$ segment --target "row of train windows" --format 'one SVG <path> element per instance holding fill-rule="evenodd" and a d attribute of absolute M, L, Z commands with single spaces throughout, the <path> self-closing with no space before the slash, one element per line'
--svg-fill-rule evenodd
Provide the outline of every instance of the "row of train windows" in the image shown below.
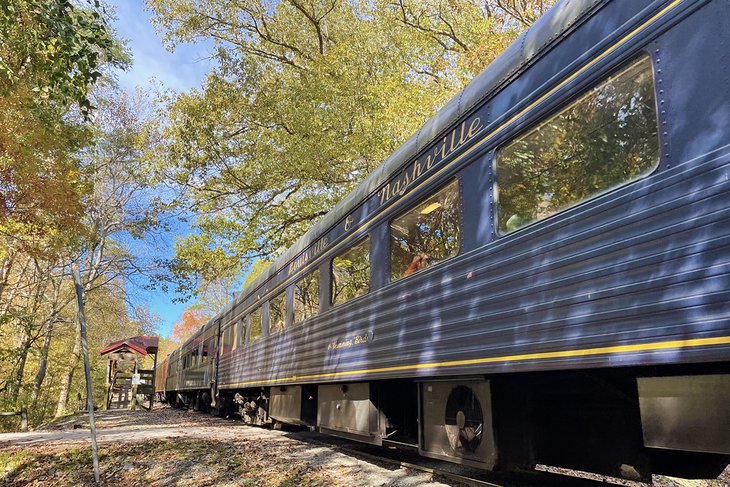
<path fill-rule="evenodd" d="M 565 108 L 498 150 L 495 156 L 497 217 L 498 232 L 503 235 L 648 174 L 657 166 L 659 144 L 652 68 L 650 58 L 644 57 L 632 63 L 575 100 Z M 398 280 L 457 255 L 460 248 L 461 232 L 461 206 L 458 180 L 453 180 L 409 210 L 390 221 L 390 280 Z M 370 292 L 370 237 L 365 237 L 332 259 L 330 303 L 335 306 Z M 295 283 L 293 306 L 294 324 L 319 313 L 319 270 L 314 270 Z M 246 318 L 224 332 L 224 351 L 262 336 L 262 310 L 260 306 Z M 286 292 L 282 292 L 269 300 L 269 334 L 277 333 L 286 327 Z"/>
<path fill-rule="evenodd" d="M 209 337 L 208 339 L 202 342 L 202 347 L 198 346 L 186 353 L 182 358 L 182 368 L 185 369 L 206 364 L 216 356 L 215 343 L 215 337 Z"/>

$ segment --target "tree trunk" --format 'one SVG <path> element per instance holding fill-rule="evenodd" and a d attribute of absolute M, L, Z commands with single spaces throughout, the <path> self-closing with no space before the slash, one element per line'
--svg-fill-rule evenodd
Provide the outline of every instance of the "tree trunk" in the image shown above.
<path fill-rule="evenodd" d="M 10 273 L 10 269 L 12 268 L 13 260 L 10 255 L 6 255 L 0 262 L 0 298 L 2 298 L 3 292 L 8 281 Z"/>
<path fill-rule="evenodd" d="M 39 368 L 32 388 L 30 401 L 34 410 L 36 408 L 42 385 L 47 371 L 48 361 L 48 357 L 52 335 L 53 327 L 53 320 L 48 322 L 45 338 L 41 350 L 41 354 L 39 362 Z"/>
<path fill-rule="evenodd" d="M 17 401 L 21 390 L 25 366 L 27 361 L 28 352 L 32 342 L 28 334 L 24 332 L 22 336 L 18 347 L 17 348 L 19 354 L 16 367 L 10 380 L 8 386 L 11 399 L 14 405 Z"/>
<path fill-rule="evenodd" d="M 43 345 L 42 345 L 38 371 L 35 378 L 30 398 L 32 406 L 35 410 L 40 394 L 41 388 L 46 376 L 48 365 L 48 358 L 54 327 L 58 319 L 59 306 L 63 308 L 63 304 L 59 303 L 60 291 L 63 280 L 62 272 L 57 279 L 53 280 L 52 311 L 44 324 L 45 328 L 45 335 Z"/>
<path fill-rule="evenodd" d="M 71 359 L 68 371 L 65 374 L 62 378 L 61 388 L 56 410 L 55 417 L 59 417 L 64 414 L 69 395 L 74 373 L 80 357 L 81 343 L 81 332 L 79 323 L 77 321 L 76 335 L 73 349 L 71 353 Z"/>

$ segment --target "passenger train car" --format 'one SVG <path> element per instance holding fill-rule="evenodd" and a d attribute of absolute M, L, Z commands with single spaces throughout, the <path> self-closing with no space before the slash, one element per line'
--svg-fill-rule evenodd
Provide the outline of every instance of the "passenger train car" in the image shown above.
<path fill-rule="evenodd" d="M 422 455 L 490 469 L 530 468 L 539 463 L 647 480 L 652 472 L 691 477 L 714 477 L 728 464 L 730 449 L 730 4 L 725 0 L 565 0 L 554 7 L 439 112 L 221 312 L 159 366 L 156 388 L 168 401 L 222 414 L 238 413 L 250 423 L 294 423 L 370 443 L 399 442 L 416 445 Z"/>

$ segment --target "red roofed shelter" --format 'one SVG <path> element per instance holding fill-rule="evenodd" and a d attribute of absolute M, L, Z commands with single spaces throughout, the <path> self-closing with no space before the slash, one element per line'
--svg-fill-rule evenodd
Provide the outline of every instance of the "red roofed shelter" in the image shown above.
<path fill-rule="evenodd" d="M 136 398 L 137 394 L 149 395 L 149 409 L 152 409 L 154 394 L 154 368 L 157 364 L 157 357 L 159 337 L 140 335 L 109 344 L 100 351 L 100 355 L 109 357 L 107 376 L 108 393 L 107 400 L 107 409 L 111 408 L 113 403 L 118 408 L 126 407 L 128 403 L 133 410 L 136 406 Z M 139 361 L 146 356 L 154 356 L 154 365 L 152 370 L 144 370 L 139 368 Z M 116 397 L 116 402 L 112 401 Z"/>

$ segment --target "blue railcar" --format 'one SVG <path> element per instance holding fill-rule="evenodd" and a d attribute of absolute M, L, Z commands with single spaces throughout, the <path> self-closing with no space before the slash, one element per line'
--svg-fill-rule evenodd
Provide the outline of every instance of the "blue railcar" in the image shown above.
<path fill-rule="evenodd" d="M 417 445 L 423 455 L 486 468 L 526 468 L 546 464 L 645 479 L 653 472 L 690 476 L 715 476 L 727 465 L 730 452 L 730 185 L 730 5 L 724 0 L 563 0 L 534 25 L 227 307 L 165 362 L 165 385 L 157 388 L 172 401 L 222 413 L 237 411 L 249 423 L 286 422 L 317 426 L 321 431 L 374 443 L 397 441 Z"/>

